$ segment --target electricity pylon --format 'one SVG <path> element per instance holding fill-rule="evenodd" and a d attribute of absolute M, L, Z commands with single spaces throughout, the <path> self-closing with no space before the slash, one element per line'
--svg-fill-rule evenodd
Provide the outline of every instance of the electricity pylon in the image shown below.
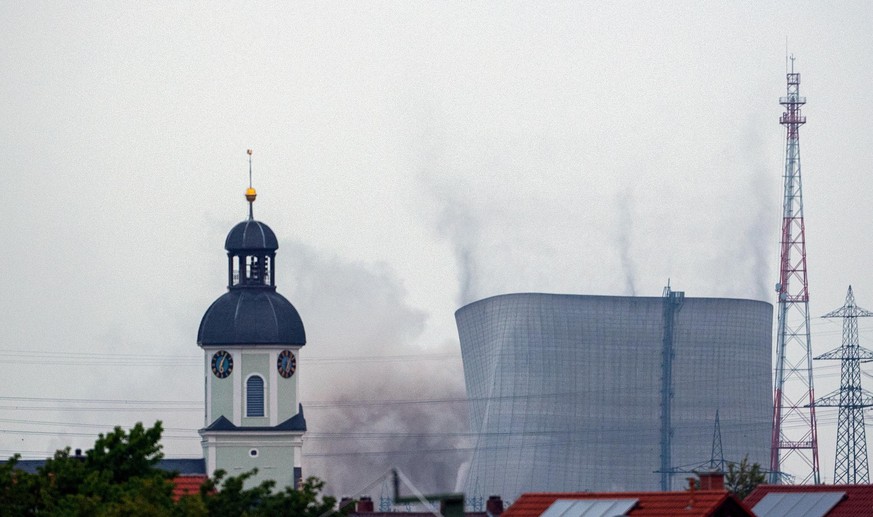
<path fill-rule="evenodd" d="M 857 317 L 873 317 L 873 313 L 856 305 L 852 287 L 849 286 L 844 306 L 821 317 L 824 318 L 843 318 L 842 346 L 815 358 L 817 360 L 841 360 L 841 382 L 838 390 L 819 399 L 814 404 L 819 407 L 839 407 L 834 479 L 834 484 L 869 484 L 867 447 L 865 433 L 864 408 L 873 406 L 873 394 L 862 389 L 860 363 L 873 360 L 873 352 L 860 347 Z"/>

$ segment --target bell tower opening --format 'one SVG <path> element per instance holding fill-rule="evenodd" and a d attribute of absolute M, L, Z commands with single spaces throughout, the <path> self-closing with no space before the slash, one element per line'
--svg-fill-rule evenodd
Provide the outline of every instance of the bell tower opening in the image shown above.
<path fill-rule="evenodd" d="M 262 287 L 266 286 L 275 288 L 275 280 L 273 272 L 275 261 L 275 252 L 266 254 L 264 250 L 251 251 L 245 250 L 234 254 L 229 253 L 230 287 Z"/>

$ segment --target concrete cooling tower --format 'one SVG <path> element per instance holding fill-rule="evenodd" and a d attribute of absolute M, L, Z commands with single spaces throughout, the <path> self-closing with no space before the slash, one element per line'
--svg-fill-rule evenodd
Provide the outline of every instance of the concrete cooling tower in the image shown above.
<path fill-rule="evenodd" d="M 747 455 L 750 461 L 768 465 L 771 422 L 771 357 L 772 305 L 760 301 L 707 298 L 684 298 L 683 293 L 666 293 L 665 298 L 538 294 L 506 294 L 468 304 L 456 312 L 475 446 L 473 456 L 463 482 L 467 496 L 498 494 L 509 500 L 529 491 L 643 490 L 682 489 L 691 474 L 681 472 L 711 461 L 716 411 L 719 415 L 724 459 L 737 462 Z M 664 465 L 678 472 L 661 478 Z"/>

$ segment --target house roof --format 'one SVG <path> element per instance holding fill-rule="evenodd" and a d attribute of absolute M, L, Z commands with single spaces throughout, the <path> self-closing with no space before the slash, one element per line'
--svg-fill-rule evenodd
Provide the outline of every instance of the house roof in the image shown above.
<path fill-rule="evenodd" d="M 578 499 L 602 499 L 606 500 L 629 499 L 639 500 L 626 515 L 633 517 L 672 517 L 676 516 L 699 517 L 719 517 L 723 516 L 740 517 L 754 517 L 753 513 L 733 496 L 724 491 L 683 491 L 679 492 L 632 492 L 598 493 L 587 492 L 573 493 L 525 493 L 508 508 L 502 517 L 538 517 L 548 509 L 555 501 Z"/>
<path fill-rule="evenodd" d="M 180 475 L 205 474 L 206 470 L 204 458 L 165 458 L 158 461 L 155 467 L 161 470 L 169 472 L 175 472 Z M 37 473 L 37 469 L 45 465 L 46 459 L 30 459 L 28 460 L 18 460 L 15 466 L 16 469 L 33 474 Z M 5 463 L 1 460 L 0 463 Z"/>
<path fill-rule="evenodd" d="M 156 466 L 160 470 L 178 473 L 172 480 L 173 486 L 172 498 L 175 502 L 184 495 L 199 495 L 200 487 L 207 479 L 205 472 L 205 463 L 204 459 L 184 458 L 161 459 Z M 20 460 L 15 464 L 15 468 L 35 475 L 38 468 L 45 464 L 45 459 L 37 460 Z"/>
<path fill-rule="evenodd" d="M 347 515 L 350 517 L 432 517 L 435 515 L 431 512 L 383 512 L 379 511 L 369 512 L 364 512 L 352 511 Z M 486 517 L 489 515 L 485 512 L 465 512 L 464 517 Z"/>
<path fill-rule="evenodd" d="M 826 517 L 859 517 L 873 515 L 873 485 L 759 485 L 743 502 L 753 509 L 767 494 L 786 493 L 804 494 L 824 492 L 844 492 L 845 496 L 835 507 L 825 514 Z"/>
<path fill-rule="evenodd" d="M 202 458 L 163 458 L 155 465 L 158 469 L 169 472 L 175 472 L 179 475 L 185 476 L 198 474 L 202 475 L 206 474 L 205 460 Z"/>
<path fill-rule="evenodd" d="M 207 477 L 205 474 L 196 474 L 194 475 L 180 475 L 173 478 L 173 489 L 172 496 L 174 501 L 178 501 L 182 497 L 188 495 L 195 495 L 199 494 L 201 485 L 206 481 Z"/>

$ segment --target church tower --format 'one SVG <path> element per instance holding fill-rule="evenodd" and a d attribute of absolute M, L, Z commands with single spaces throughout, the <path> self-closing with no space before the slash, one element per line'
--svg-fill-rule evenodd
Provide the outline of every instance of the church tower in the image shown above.
<path fill-rule="evenodd" d="M 250 159 L 250 185 L 246 193 L 249 209 L 248 219 L 234 226 L 228 234 L 225 243 L 228 259 L 228 290 L 211 305 L 203 316 L 198 333 L 198 344 L 204 351 L 205 381 L 205 427 L 200 430 L 207 474 L 212 475 L 216 469 L 223 469 L 230 475 L 237 475 L 255 468 L 259 471 L 247 484 L 252 487 L 267 479 L 275 480 L 277 489 L 297 485 L 301 478 L 302 437 L 306 429 L 302 406 L 298 402 L 298 382 L 297 361 L 300 348 L 306 344 L 302 320 L 293 305 L 276 290 L 275 262 L 278 243 L 274 232 L 265 224 L 252 218 L 256 191 L 251 186 L 251 157 Z"/>

